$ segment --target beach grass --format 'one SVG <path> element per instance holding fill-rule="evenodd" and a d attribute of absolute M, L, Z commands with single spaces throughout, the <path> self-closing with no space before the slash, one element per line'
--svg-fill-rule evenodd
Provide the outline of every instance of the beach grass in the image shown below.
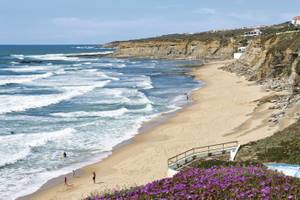
<path fill-rule="evenodd" d="M 248 160 L 253 160 L 261 162 L 272 162 L 296 164 L 300 164 L 300 119 L 296 122 L 282 131 L 280 131 L 271 136 L 264 139 L 249 143 L 242 146 L 236 158 L 243 161 Z"/>

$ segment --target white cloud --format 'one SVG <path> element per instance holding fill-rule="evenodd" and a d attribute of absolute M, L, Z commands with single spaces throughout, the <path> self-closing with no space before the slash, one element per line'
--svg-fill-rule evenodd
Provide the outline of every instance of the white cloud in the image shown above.
<path fill-rule="evenodd" d="M 215 9 L 207 8 L 198 8 L 200 9 L 193 10 L 192 13 L 196 14 L 211 15 L 217 14 L 217 11 Z"/>

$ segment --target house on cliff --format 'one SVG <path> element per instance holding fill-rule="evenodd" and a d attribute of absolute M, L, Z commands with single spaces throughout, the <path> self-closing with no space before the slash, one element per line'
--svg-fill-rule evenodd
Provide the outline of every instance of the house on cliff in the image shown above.
<path fill-rule="evenodd" d="M 296 16 L 292 19 L 291 23 L 296 26 L 299 26 L 300 24 L 300 16 Z"/>
<path fill-rule="evenodd" d="M 253 37 L 258 36 L 262 34 L 261 30 L 256 28 L 256 29 L 251 30 L 253 31 L 246 32 L 244 33 L 244 37 Z"/>

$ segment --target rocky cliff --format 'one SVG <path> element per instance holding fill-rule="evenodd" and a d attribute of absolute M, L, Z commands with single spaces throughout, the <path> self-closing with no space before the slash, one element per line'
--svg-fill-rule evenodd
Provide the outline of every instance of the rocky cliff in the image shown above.
<path fill-rule="evenodd" d="M 223 67 L 223 69 L 246 77 L 249 81 L 255 81 L 261 84 L 265 89 L 277 92 L 275 95 L 269 97 L 267 101 L 275 104 L 268 109 L 275 109 L 279 111 L 269 119 L 271 122 L 278 123 L 287 113 L 288 108 L 293 107 L 293 105 L 297 106 L 297 104 L 300 100 L 300 32 L 294 33 L 287 32 L 279 35 L 269 35 L 257 38 L 250 41 L 245 53 L 240 59 L 227 66 Z"/>
<path fill-rule="evenodd" d="M 135 57 L 148 58 L 171 59 L 228 59 L 232 58 L 233 54 L 242 41 L 240 37 L 246 29 L 235 29 L 237 30 L 222 31 L 206 32 L 195 34 L 179 34 L 169 35 L 153 38 L 118 42 L 114 42 L 104 45 L 107 47 L 111 47 L 116 48 L 116 52 L 114 54 L 115 57 Z"/>
<path fill-rule="evenodd" d="M 240 59 L 223 69 L 245 76 L 248 80 L 257 81 L 264 84 L 267 88 L 278 91 L 283 90 L 289 90 L 295 93 L 299 90 L 299 70 L 300 62 L 299 64 L 300 56 L 300 33 L 284 33 L 286 34 L 274 35 L 269 35 L 255 39 L 250 41 L 245 53 Z"/>
<path fill-rule="evenodd" d="M 238 47 L 247 46 L 246 52 L 241 58 L 232 64 L 223 69 L 245 76 L 250 80 L 257 81 L 264 84 L 268 89 L 277 90 L 291 90 L 295 93 L 299 88 L 300 62 L 299 64 L 300 40 L 300 32 L 297 32 L 297 28 L 293 27 L 288 23 L 280 24 L 261 28 L 264 34 L 258 37 L 244 37 L 243 34 L 250 29 L 240 29 L 221 31 L 206 32 L 194 34 L 179 34 L 167 35 L 159 37 L 129 41 L 113 42 L 104 46 L 116 48 L 113 57 L 135 57 L 144 58 L 167 59 L 217 59 L 221 60 L 233 58 L 233 54 L 237 51 Z"/>
<path fill-rule="evenodd" d="M 135 57 L 169 59 L 203 59 L 207 58 L 212 59 L 227 59 L 231 58 L 234 52 L 237 45 L 233 39 L 228 41 L 217 40 L 209 41 L 190 40 L 170 41 L 160 41 L 124 42 L 118 44 L 117 49 L 114 55 L 116 57 Z"/>
<path fill-rule="evenodd" d="M 223 69 L 246 77 L 249 81 L 255 81 L 261 84 L 268 90 L 286 93 L 268 98 L 268 101 L 276 102 L 275 109 L 282 110 L 277 115 L 273 117 L 272 121 L 277 122 L 280 117 L 284 115 L 285 109 L 289 106 L 300 100 L 300 33 L 297 27 L 293 27 L 288 23 L 281 24 L 262 28 L 264 35 L 257 37 L 243 37 L 243 33 L 248 29 L 240 29 L 224 31 L 211 32 L 207 32 L 196 34 L 176 34 L 146 39 L 118 42 L 113 42 L 105 45 L 108 47 L 117 48 L 113 56 L 118 57 L 134 57 L 164 59 L 200 59 L 204 60 L 209 59 L 232 59 L 234 53 L 239 47 L 246 46 L 246 51 L 240 59 L 225 67 Z"/>

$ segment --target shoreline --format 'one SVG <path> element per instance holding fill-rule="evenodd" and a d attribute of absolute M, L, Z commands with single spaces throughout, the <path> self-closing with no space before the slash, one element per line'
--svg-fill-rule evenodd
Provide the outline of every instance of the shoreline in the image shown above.
<path fill-rule="evenodd" d="M 148 121 L 143 122 L 137 133 L 133 137 L 123 141 L 115 146 L 114 146 L 110 152 L 104 152 L 100 154 L 107 154 L 101 157 L 99 153 L 99 158 L 90 159 L 89 161 L 84 162 L 83 161 L 83 166 L 76 169 L 76 173 L 75 177 L 72 176 L 72 172 L 71 172 L 57 176 L 48 180 L 34 192 L 30 194 L 23 196 L 18 197 L 17 200 L 26 200 L 31 199 L 34 194 L 38 193 L 51 188 L 52 187 L 58 184 L 62 184 L 65 176 L 67 176 L 69 181 L 75 178 L 80 178 L 80 177 L 83 173 L 82 169 L 91 165 L 93 165 L 97 163 L 100 163 L 109 157 L 113 155 L 113 153 L 119 149 L 124 147 L 124 148 L 128 145 L 133 144 L 133 139 L 138 135 L 145 134 L 152 129 L 164 123 L 170 118 L 174 117 L 177 113 L 183 110 L 187 107 L 192 105 L 193 102 L 188 102 L 188 103 L 184 105 L 184 106 L 177 110 L 164 113 L 161 114 Z M 197 90 L 202 88 L 201 87 L 197 89 Z M 90 163 L 88 164 L 84 164 L 85 163 Z"/>
<path fill-rule="evenodd" d="M 260 86 L 247 81 L 243 78 L 218 69 L 220 67 L 231 60 L 222 62 L 217 62 L 207 63 L 198 68 L 193 69 L 193 74 L 197 80 L 204 81 L 204 85 L 198 89 L 193 91 L 191 97 L 192 103 L 185 106 L 181 109 L 169 114 L 172 115 L 162 120 L 156 119 L 144 123 L 142 127 L 146 127 L 150 124 L 149 128 L 142 128 L 132 139 L 123 142 L 114 148 L 111 155 L 96 163 L 80 168 L 81 176 L 80 178 L 69 179 L 72 186 L 68 187 L 64 186 L 61 176 L 50 180 L 36 192 L 27 196 L 17 199 L 79 199 L 89 194 L 94 191 L 104 191 L 108 189 L 144 184 L 151 181 L 165 177 L 167 172 L 167 166 L 166 159 L 191 147 L 200 146 L 238 139 L 241 144 L 268 136 L 276 131 L 277 127 L 270 128 L 269 126 L 257 128 L 259 123 L 264 122 L 265 113 L 261 113 L 263 107 L 257 110 L 257 100 L 270 94 L 270 92 L 262 91 Z M 91 184 L 91 172 L 96 171 L 98 179 L 102 181 L 97 184 Z M 253 122 L 244 127 L 239 127 L 245 122 Z M 238 135 L 234 132 L 240 133 L 249 131 L 244 135 Z M 217 126 L 211 126 L 211 122 L 215 122 Z M 260 130 L 258 134 L 250 132 Z M 259 115 L 264 115 L 261 120 Z M 237 96 L 231 93 L 237 92 Z M 56 180 L 58 181 L 51 183 L 47 183 Z M 233 103 L 232 108 L 229 103 Z M 157 118 L 163 118 L 162 115 Z"/>
<path fill-rule="evenodd" d="M 76 172 L 75 178 L 72 176 L 72 172 L 65 173 L 61 174 L 49 179 L 44 183 L 35 191 L 26 195 L 21 196 L 17 197 L 17 200 L 25 200 L 32 199 L 33 195 L 40 192 L 47 190 L 58 184 L 62 184 L 65 176 L 67 176 L 69 181 L 70 180 L 78 178 L 84 173 L 82 169 L 91 165 L 101 162 L 114 154 L 112 153 L 116 151 L 120 148 L 125 147 L 133 143 L 133 139 L 138 135 L 145 134 L 152 129 L 166 122 L 170 118 L 174 117 L 178 113 L 182 111 L 193 104 L 193 101 L 189 100 L 184 104 L 179 106 L 178 109 L 163 112 L 154 117 L 153 118 L 143 122 L 135 135 L 130 138 L 125 140 L 118 144 L 113 147 L 111 151 L 103 152 L 98 155 L 97 154 L 97 158 L 91 158 L 81 163 L 77 163 L 78 166 L 83 165 L 80 167 L 74 168 Z M 192 93 L 197 90 L 201 89 L 205 85 L 200 81 L 193 77 L 197 81 L 199 81 L 199 87 L 192 90 L 187 94 L 191 97 Z M 185 74 L 189 76 L 194 76 L 191 69 L 191 71 Z M 200 66 L 204 65 L 199 63 L 199 67 Z M 69 166 L 65 168 L 70 168 Z"/>

